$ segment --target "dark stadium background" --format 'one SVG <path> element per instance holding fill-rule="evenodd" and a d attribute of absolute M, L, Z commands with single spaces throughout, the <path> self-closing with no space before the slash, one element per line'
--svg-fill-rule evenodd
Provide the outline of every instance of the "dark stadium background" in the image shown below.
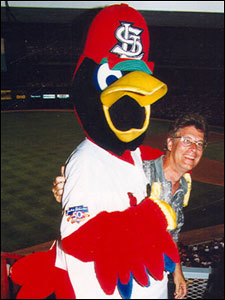
<path fill-rule="evenodd" d="M 1 101 L 2 110 L 19 109 L 72 108 L 70 98 L 62 98 L 62 94 L 69 95 L 69 87 L 74 68 L 83 47 L 85 34 L 92 18 L 98 10 L 90 9 L 66 9 L 3 7 L 1 11 L 1 36 L 4 40 L 5 52 L 5 64 L 2 63 L 1 82 L 2 98 L 6 101 Z M 150 33 L 150 52 L 149 59 L 155 63 L 154 75 L 168 84 L 168 94 L 154 105 L 152 111 L 152 117 L 172 119 L 182 111 L 197 110 L 206 114 L 211 125 L 224 126 L 224 21 L 222 13 L 208 13 L 141 11 L 148 24 Z M 42 99 L 49 97 L 55 97 L 55 99 Z M 7 101 L 8 96 L 12 99 Z"/>

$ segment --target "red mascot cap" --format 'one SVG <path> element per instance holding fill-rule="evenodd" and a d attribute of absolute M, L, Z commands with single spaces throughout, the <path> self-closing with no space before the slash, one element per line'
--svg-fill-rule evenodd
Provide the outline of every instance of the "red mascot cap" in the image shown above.
<path fill-rule="evenodd" d="M 83 53 L 80 58 L 74 74 L 85 57 L 87 57 L 99 64 L 107 61 L 110 69 L 113 69 L 127 71 L 132 71 L 139 70 L 151 74 L 153 73 L 154 62 L 148 62 L 149 48 L 149 34 L 147 25 L 142 15 L 136 10 L 130 7 L 126 4 L 121 4 L 117 5 L 113 5 L 102 9 L 94 19 L 90 27 Z"/>

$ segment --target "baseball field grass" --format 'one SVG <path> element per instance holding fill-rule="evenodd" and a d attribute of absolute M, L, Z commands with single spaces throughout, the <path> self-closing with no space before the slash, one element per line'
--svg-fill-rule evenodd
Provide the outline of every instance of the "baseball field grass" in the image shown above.
<path fill-rule="evenodd" d="M 84 134 L 73 112 L 57 111 L 38 111 L 30 112 L 1 112 L 1 119 L 1 226 L 1 250 L 10 252 L 54 239 L 58 236 L 61 216 L 61 206 L 55 201 L 51 191 L 53 179 L 60 174 L 60 166 L 64 164 L 71 151 L 84 139 Z M 223 186 L 194 181 L 189 207 L 185 208 L 185 220 L 184 231 L 223 223 L 224 200 L 224 191 Z M 224 154 L 223 141 L 210 144 L 203 156 L 213 159 L 223 161 Z M 168 122 L 157 120 L 151 120 L 148 135 L 152 136 L 167 132 Z M 223 132 L 223 128 L 213 128 L 219 132 Z"/>

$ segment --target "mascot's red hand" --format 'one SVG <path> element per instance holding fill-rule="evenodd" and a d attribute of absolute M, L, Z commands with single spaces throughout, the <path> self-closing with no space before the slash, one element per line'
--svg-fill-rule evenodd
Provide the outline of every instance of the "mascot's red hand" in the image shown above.
<path fill-rule="evenodd" d="M 54 293 L 55 293 L 57 299 L 75 299 L 75 295 L 69 279 L 68 274 L 65 270 L 60 269 L 54 266 L 55 265 L 56 249 L 56 245 L 52 249 L 47 252 L 37 252 L 30 255 L 24 257 L 20 259 L 11 267 L 10 274 L 11 279 L 17 284 L 21 286 L 16 298 L 19 299 L 43 299 Z"/>
<path fill-rule="evenodd" d="M 164 215 L 158 205 L 148 198 L 146 198 L 138 205 L 129 208 L 122 212 L 102 212 L 82 226 L 75 232 L 62 240 L 62 245 L 65 252 L 85 262 L 94 261 L 95 265 L 96 275 L 101 286 L 106 294 L 113 294 L 118 278 L 122 284 L 127 284 L 130 278 L 131 272 L 139 284 L 145 286 L 149 285 L 149 280 L 146 270 L 154 277 L 159 280 L 163 280 L 164 262 L 164 254 L 170 257 L 175 263 L 179 262 L 179 253 L 177 248 L 170 235 L 167 231 L 167 222 Z"/>

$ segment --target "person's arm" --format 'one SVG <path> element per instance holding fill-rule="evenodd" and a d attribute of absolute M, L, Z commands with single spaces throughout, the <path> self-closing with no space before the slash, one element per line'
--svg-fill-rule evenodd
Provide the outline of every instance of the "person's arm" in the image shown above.
<path fill-rule="evenodd" d="M 181 265 L 180 263 L 176 263 L 175 271 L 174 271 L 173 275 L 175 287 L 175 291 L 174 293 L 175 299 L 182 299 L 186 296 L 187 292 L 187 284 L 184 277 L 182 270 Z"/>

